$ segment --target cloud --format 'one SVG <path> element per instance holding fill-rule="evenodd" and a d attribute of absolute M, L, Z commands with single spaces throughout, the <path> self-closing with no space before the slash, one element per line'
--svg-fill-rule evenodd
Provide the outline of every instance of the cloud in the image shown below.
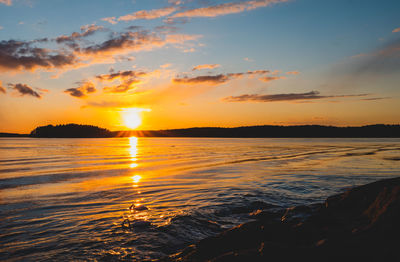
<path fill-rule="evenodd" d="M 246 57 L 242 59 L 245 61 L 250 62 L 254 62 L 254 60 L 250 58 Z"/>
<path fill-rule="evenodd" d="M 199 84 L 204 83 L 215 84 L 222 84 L 230 80 L 234 79 L 241 78 L 244 76 L 250 76 L 266 74 L 270 72 L 269 70 L 256 70 L 254 71 L 250 71 L 238 73 L 219 74 L 217 75 L 207 75 L 191 77 L 186 76 L 179 78 L 173 78 L 172 81 L 173 83 L 182 84 Z"/>
<path fill-rule="evenodd" d="M 217 75 L 205 76 L 199 76 L 190 78 L 186 76 L 182 78 L 175 78 L 172 80 L 174 83 L 183 84 L 197 84 L 204 83 L 217 84 L 221 84 L 229 80 L 229 77 L 225 75 L 221 74 Z"/>
<path fill-rule="evenodd" d="M 81 55 L 86 56 L 90 56 L 95 58 L 100 56 L 112 56 L 110 55 L 129 53 L 135 51 L 147 50 L 151 50 L 154 48 L 159 48 L 170 44 L 175 45 L 181 45 L 188 41 L 192 41 L 196 40 L 202 36 L 198 35 L 187 35 L 183 34 L 163 35 L 159 35 L 155 33 L 151 33 L 145 30 L 140 31 L 132 32 L 126 32 L 120 33 L 105 41 L 101 43 L 81 48 L 75 51 Z"/>
<path fill-rule="evenodd" d="M 176 7 L 165 7 L 165 8 L 149 10 L 142 10 L 129 14 L 122 16 L 118 17 L 118 21 L 129 21 L 142 19 L 143 20 L 150 20 L 160 18 L 169 15 L 174 12 L 176 11 Z"/>
<path fill-rule="evenodd" d="M 73 68 L 74 69 L 94 64 L 105 63 L 111 63 L 126 59 L 123 55 L 140 51 L 149 51 L 158 48 L 169 46 L 182 49 L 189 45 L 191 41 L 195 41 L 203 36 L 200 35 L 173 34 L 152 32 L 146 30 L 122 32 L 110 34 L 107 40 L 95 43 L 77 40 L 91 35 L 98 31 L 105 31 L 104 27 L 93 25 L 82 26 L 80 33 L 75 32 L 70 35 L 66 35 L 53 39 L 57 42 L 67 44 L 56 49 L 45 48 L 44 45 L 48 45 L 48 39 L 44 38 L 27 41 L 6 40 L 0 41 L 0 72 L 5 71 L 24 71 L 22 70 L 34 71 L 38 69 L 43 69 L 49 71 L 56 69 L 60 69 L 67 70 Z M 128 58 L 129 62 L 132 59 Z"/>
<path fill-rule="evenodd" d="M 268 76 L 264 77 L 258 79 L 264 82 L 268 82 L 281 79 L 285 79 L 287 77 L 283 76 Z"/>
<path fill-rule="evenodd" d="M 330 98 L 339 98 L 358 97 L 362 97 L 370 95 L 368 94 L 342 95 L 322 95 L 317 91 L 312 91 L 305 93 L 297 93 L 275 94 L 270 95 L 250 94 L 246 94 L 238 96 L 231 96 L 223 98 L 222 101 L 229 102 L 272 102 L 285 101 L 308 100 L 312 100 Z"/>
<path fill-rule="evenodd" d="M 56 38 L 55 41 L 58 43 L 62 43 L 66 42 L 73 43 L 77 40 L 82 39 L 80 38 L 86 37 L 92 35 L 98 31 L 105 31 L 106 29 L 102 26 L 98 26 L 94 24 L 90 24 L 92 25 L 87 25 L 80 27 L 81 33 L 75 32 L 68 36 L 67 35 L 63 35 Z"/>
<path fill-rule="evenodd" d="M 4 93 L 6 93 L 6 89 L 2 86 L 2 82 L 0 80 L 0 93 L 6 94 Z"/>
<path fill-rule="evenodd" d="M 217 5 L 199 8 L 183 11 L 175 14 L 170 18 L 194 17 L 214 17 L 242 12 L 256 9 L 261 7 L 265 7 L 269 5 L 283 2 L 287 2 L 289 0 L 254 0 L 250 1 L 246 1 L 226 3 Z"/>
<path fill-rule="evenodd" d="M 140 71 L 133 71 L 130 70 L 126 71 L 121 71 L 114 73 L 98 75 L 95 77 L 101 81 L 113 81 L 117 79 L 124 80 L 128 78 L 134 78 L 141 77 L 147 75 L 147 73 Z"/>
<path fill-rule="evenodd" d="M 399 28 L 396 28 L 391 32 L 395 33 L 400 32 L 400 26 Z"/>
<path fill-rule="evenodd" d="M 70 88 L 65 90 L 64 92 L 74 97 L 81 98 L 83 98 L 87 96 L 87 94 L 96 92 L 96 89 L 93 83 L 89 81 L 83 81 L 85 82 L 80 82 L 78 83 L 80 86 L 76 88 Z"/>
<path fill-rule="evenodd" d="M 206 69 L 213 69 L 221 66 L 218 64 L 201 64 L 203 65 L 198 65 L 193 67 L 192 71 Z"/>
<path fill-rule="evenodd" d="M 0 26 L 0 30 L 4 29 L 4 27 L 2 26 Z"/>
<path fill-rule="evenodd" d="M 39 48 L 32 45 L 32 42 L 28 42 L 11 40 L 6 41 L 0 41 L 0 71 L 17 70 L 29 70 L 33 71 L 39 68 L 49 69 L 56 68 L 62 68 L 68 65 L 74 65 L 77 61 L 76 57 L 72 54 L 68 53 L 64 53 L 60 51 L 51 50 L 43 48 Z"/>
<path fill-rule="evenodd" d="M 116 17 L 105 17 L 107 18 L 103 18 L 100 20 L 108 22 L 112 24 L 117 24 Z"/>
<path fill-rule="evenodd" d="M 288 75 L 297 75 L 301 73 L 298 71 L 290 71 L 285 73 Z"/>
<path fill-rule="evenodd" d="M 15 90 L 23 96 L 25 95 L 29 95 L 40 99 L 41 97 L 41 95 L 37 92 L 32 89 L 32 88 L 25 84 L 18 83 L 16 84 L 8 84 L 9 88 Z"/>
<path fill-rule="evenodd" d="M 382 75 L 400 72 L 400 38 L 386 44 L 379 49 L 375 51 L 370 53 L 353 56 L 349 64 L 341 66 L 342 70 L 350 71 L 353 76 L 359 76 L 360 74 L 377 75 L 379 74 Z"/>
<path fill-rule="evenodd" d="M 138 78 L 143 77 L 148 75 L 148 73 L 140 71 L 134 71 L 128 70 L 130 71 L 122 71 L 114 73 L 98 75 L 95 77 L 99 80 L 103 82 L 111 82 L 117 80 L 121 81 L 119 82 L 121 83 L 117 85 L 104 87 L 104 92 L 111 93 L 123 93 L 131 90 L 135 88 L 137 84 L 138 84 L 142 82 L 143 81 Z"/>
<path fill-rule="evenodd" d="M 12 0 L 0 0 L 0 4 L 4 4 L 10 6 L 12 5 Z"/>
<path fill-rule="evenodd" d="M 121 83 L 121 84 L 113 86 L 108 86 L 103 88 L 104 92 L 109 93 L 124 93 L 136 88 L 136 85 L 142 82 L 141 80 L 137 79 L 129 79 L 131 80 L 126 80 Z"/>

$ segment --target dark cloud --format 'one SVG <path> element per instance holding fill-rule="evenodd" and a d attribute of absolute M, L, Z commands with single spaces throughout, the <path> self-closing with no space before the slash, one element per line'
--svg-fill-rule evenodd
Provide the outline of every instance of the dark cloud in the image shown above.
<path fill-rule="evenodd" d="M 98 75 L 97 74 L 96 78 L 102 81 L 112 81 L 116 79 L 120 79 L 133 78 L 141 77 L 147 75 L 147 73 L 140 71 L 135 71 L 130 70 L 126 71 L 121 71 L 114 73 Z"/>
<path fill-rule="evenodd" d="M 0 70 L 34 70 L 38 68 L 50 69 L 53 68 L 59 68 L 76 63 L 76 57 L 71 54 L 65 54 L 58 51 L 53 51 L 48 49 L 35 47 L 32 43 L 28 42 L 12 40 L 4 41 L 0 41 Z"/>
<path fill-rule="evenodd" d="M 25 84 L 18 83 L 16 84 L 8 84 L 9 88 L 10 88 L 17 91 L 18 92 L 23 96 L 25 95 L 29 95 L 40 99 L 41 97 L 41 95 L 37 92 L 32 89 L 32 88 Z"/>
<path fill-rule="evenodd" d="M 77 40 L 81 39 L 82 38 L 87 37 L 92 35 L 98 31 L 106 31 L 106 30 L 103 26 L 99 26 L 92 24 L 91 25 L 87 25 L 80 27 L 81 31 L 80 33 L 76 32 L 74 32 L 70 35 L 63 35 L 56 38 L 55 41 L 58 43 L 62 43 L 66 42 L 72 44 Z"/>
<path fill-rule="evenodd" d="M 96 92 L 96 89 L 93 83 L 88 81 L 83 81 L 85 82 L 78 82 L 79 86 L 80 87 L 74 88 L 70 88 L 65 90 L 64 92 L 74 97 L 81 98 L 83 98 L 87 96 L 87 94 Z"/>
<path fill-rule="evenodd" d="M 203 83 L 220 84 L 224 83 L 229 80 L 229 77 L 225 75 L 221 74 L 217 75 L 205 76 L 199 76 L 190 78 L 186 76 L 182 78 L 175 78 L 172 80 L 174 83 L 185 84 L 198 84 Z"/>
<path fill-rule="evenodd" d="M 78 54 L 85 56 L 100 57 L 104 56 L 119 55 L 135 51 L 146 50 L 151 50 L 155 48 L 160 48 L 166 45 L 170 44 L 181 47 L 188 41 L 194 41 L 201 37 L 200 35 L 172 34 L 168 34 L 152 32 L 145 30 L 140 30 L 142 31 L 114 33 L 111 38 L 101 43 L 75 49 Z"/>
<path fill-rule="evenodd" d="M 270 102 L 285 101 L 308 100 L 312 100 L 330 98 L 338 98 L 357 97 L 361 97 L 370 95 L 368 94 L 342 95 L 322 95 L 317 91 L 310 91 L 312 92 L 300 93 L 274 94 L 270 95 L 250 94 L 246 94 L 238 96 L 231 96 L 221 99 L 226 102 Z"/>
<path fill-rule="evenodd" d="M 266 74 L 270 72 L 269 70 L 257 70 L 253 71 L 250 71 L 239 73 L 217 74 L 219 75 L 209 75 L 190 77 L 186 76 L 179 78 L 175 78 L 171 80 L 175 83 L 182 84 L 199 84 L 204 83 L 217 84 L 221 84 L 233 79 L 240 78 L 244 76 L 250 76 Z"/>
<path fill-rule="evenodd" d="M 117 85 L 104 87 L 104 91 L 110 93 L 123 93 L 131 90 L 135 88 L 137 84 L 138 84 L 142 82 L 139 78 L 148 75 L 148 73 L 141 71 L 133 71 L 129 70 L 127 71 L 122 71 L 114 73 L 98 75 L 97 74 L 96 78 L 103 82 L 105 81 L 110 82 L 115 80 L 119 80 L 120 84 Z"/>

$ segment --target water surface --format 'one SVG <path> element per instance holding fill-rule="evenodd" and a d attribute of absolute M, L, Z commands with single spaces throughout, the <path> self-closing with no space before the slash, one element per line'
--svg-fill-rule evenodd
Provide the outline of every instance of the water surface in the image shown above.
<path fill-rule="evenodd" d="M 251 219 L 248 213 L 272 204 L 283 208 L 294 205 L 318 202 L 333 194 L 353 186 L 400 175 L 400 139 L 279 139 L 197 138 L 133 138 L 84 139 L 56 139 L 0 138 L 0 259 L 35 261 L 54 260 L 122 260 L 141 261 L 159 258 L 176 251 L 186 245 Z M 131 229 L 121 226 L 125 218 L 140 221 L 151 221 L 151 226 Z M 133 203 L 147 206 L 148 210 L 132 212 L 128 209 Z"/>

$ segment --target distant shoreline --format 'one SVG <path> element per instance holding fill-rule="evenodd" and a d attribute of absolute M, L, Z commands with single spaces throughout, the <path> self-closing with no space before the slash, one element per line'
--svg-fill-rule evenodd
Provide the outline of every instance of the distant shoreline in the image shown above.
<path fill-rule="evenodd" d="M 29 134 L 0 133 L 0 137 L 24 137 L 47 138 L 101 138 L 124 137 L 195 137 L 199 138 L 203 137 L 212 138 L 400 138 L 400 125 L 384 125 L 380 124 L 355 127 L 343 127 L 314 125 L 288 126 L 274 126 L 270 125 L 258 126 L 251 126 L 227 128 L 211 127 L 201 127 L 181 129 L 151 130 L 110 131 L 106 129 L 87 125 L 68 124 L 53 126 L 51 125 L 39 127 L 34 130 Z"/>

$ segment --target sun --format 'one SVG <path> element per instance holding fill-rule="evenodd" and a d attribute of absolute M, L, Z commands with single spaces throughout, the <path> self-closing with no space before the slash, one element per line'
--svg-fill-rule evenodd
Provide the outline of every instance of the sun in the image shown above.
<path fill-rule="evenodd" d="M 141 113 L 142 112 L 148 112 L 152 111 L 150 109 L 138 108 L 127 108 L 123 110 L 122 115 L 123 121 L 125 126 L 131 129 L 135 129 L 140 126 L 142 122 Z"/>
<path fill-rule="evenodd" d="M 128 111 L 124 113 L 123 118 L 125 126 L 129 128 L 134 129 L 141 125 L 142 121 L 140 115 L 139 116 L 139 111 L 135 110 L 126 110 Z"/>

